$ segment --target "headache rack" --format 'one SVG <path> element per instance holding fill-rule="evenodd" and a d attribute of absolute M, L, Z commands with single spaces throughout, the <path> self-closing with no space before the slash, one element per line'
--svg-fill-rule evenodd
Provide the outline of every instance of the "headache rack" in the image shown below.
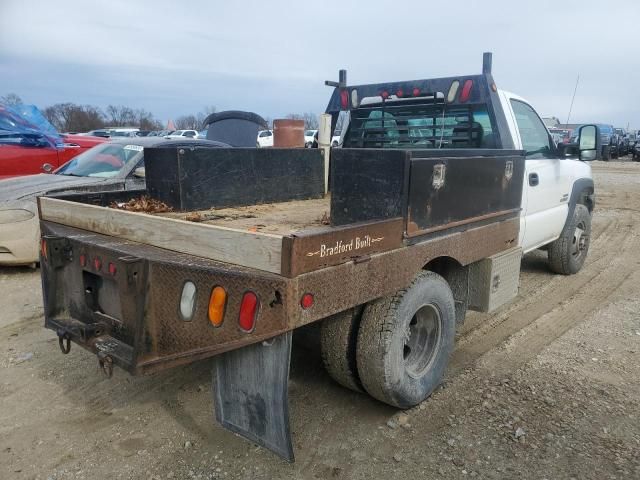
<path fill-rule="evenodd" d="M 447 106 L 443 100 L 434 96 L 429 104 L 425 104 L 419 99 L 407 101 L 387 101 L 380 104 L 374 104 L 352 109 L 349 128 L 343 143 L 343 148 L 495 148 L 493 137 L 493 130 L 486 111 L 486 107 L 461 105 Z M 485 120 L 481 124 L 478 120 Z"/>
<path fill-rule="evenodd" d="M 450 77 L 347 86 L 346 70 L 341 70 L 338 82 L 327 81 L 326 84 L 335 88 L 326 110 L 332 117 L 332 133 L 336 130 L 340 113 L 345 112 L 349 114 L 343 137 L 342 146 L 348 148 L 400 148 L 404 149 L 457 148 L 494 148 L 513 149 L 514 145 L 511 137 L 502 138 L 499 133 L 508 131 L 507 122 L 491 72 L 492 54 L 484 53 L 482 74 Z"/>

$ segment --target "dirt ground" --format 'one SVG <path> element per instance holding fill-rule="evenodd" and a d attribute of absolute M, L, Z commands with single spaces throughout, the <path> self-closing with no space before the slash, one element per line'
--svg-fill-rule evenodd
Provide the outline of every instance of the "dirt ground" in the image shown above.
<path fill-rule="evenodd" d="M 296 463 L 291 465 L 214 424 L 210 389 L 209 366 L 206 362 L 149 377 L 133 378 L 118 370 L 110 381 L 98 372 L 95 357 L 75 347 L 67 357 L 60 353 L 55 335 L 43 328 L 39 273 L 28 269 L 0 269 L 0 479 L 235 479 L 316 478 L 349 479 L 403 478 L 454 479 L 470 477 L 494 479 L 640 479 L 640 162 L 593 162 L 597 193 L 591 249 L 584 270 L 569 278 L 548 272 L 543 251 L 525 256 L 518 299 L 493 314 L 470 314 L 458 337 L 455 354 L 444 385 L 421 405 L 404 413 L 335 385 L 323 370 L 317 350 L 295 347 L 289 392 Z"/>

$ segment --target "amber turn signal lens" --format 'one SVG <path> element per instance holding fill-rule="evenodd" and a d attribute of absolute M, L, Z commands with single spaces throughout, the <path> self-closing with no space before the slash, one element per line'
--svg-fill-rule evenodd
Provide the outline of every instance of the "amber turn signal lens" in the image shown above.
<path fill-rule="evenodd" d="M 210 298 L 208 310 L 208 316 L 209 320 L 213 326 L 218 327 L 223 324 L 227 295 L 227 294 L 224 288 L 220 286 L 216 286 L 212 291 Z"/>

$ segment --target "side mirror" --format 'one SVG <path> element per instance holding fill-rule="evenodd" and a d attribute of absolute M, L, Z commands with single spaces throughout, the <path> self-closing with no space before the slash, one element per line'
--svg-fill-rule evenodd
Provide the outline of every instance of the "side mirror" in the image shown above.
<path fill-rule="evenodd" d="M 135 177 L 144 179 L 146 174 L 145 173 L 145 167 L 139 167 L 134 170 L 133 175 Z"/>
<path fill-rule="evenodd" d="M 579 128 L 578 140 L 579 150 L 579 158 L 583 161 L 592 161 L 601 158 L 601 141 L 599 129 L 597 125 L 584 125 Z"/>

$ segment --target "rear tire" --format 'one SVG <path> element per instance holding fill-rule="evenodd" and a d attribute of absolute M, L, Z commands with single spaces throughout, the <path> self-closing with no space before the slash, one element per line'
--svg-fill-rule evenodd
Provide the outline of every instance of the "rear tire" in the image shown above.
<path fill-rule="evenodd" d="M 454 299 L 450 287 L 444 279 L 434 272 L 425 271 L 418 274 L 409 287 L 394 294 L 371 302 L 365 307 L 359 329 L 357 347 L 357 365 L 361 383 L 365 390 L 376 399 L 399 408 L 408 408 L 417 404 L 430 395 L 441 382 L 454 346 L 456 320 Z"/>
<path fill-rule="evenodd" d="M 356 307 L 324 319 L 321 323 L 320 332 L 320 338 L 322 358 L 325 368 L 334 381 L 345 387 L 358 392 L 363 392 L 356 365 L 356 345 L 359 325 L 362 313 L 362 307 Z"/>
<path fill-rule="evenodd" d="M 608 145 L 604 145 L 602 148 L 602 160 L 605 161 L 609 161 L 611 157 L 610 150 L 610 146 Z"/>
<path fill-rule="evenodd" d="M 591 216 L 587 207 L 581 204 L 576 204 L 572 217 L 563 230 L 560 237 L 555 241 L 549 245 L 548 254 L 549 264 L 552 271 L 561 274 L 568 275 L 577 273 L 582 267 L 587 255 L 590 242 L 591 224 Z"/>

